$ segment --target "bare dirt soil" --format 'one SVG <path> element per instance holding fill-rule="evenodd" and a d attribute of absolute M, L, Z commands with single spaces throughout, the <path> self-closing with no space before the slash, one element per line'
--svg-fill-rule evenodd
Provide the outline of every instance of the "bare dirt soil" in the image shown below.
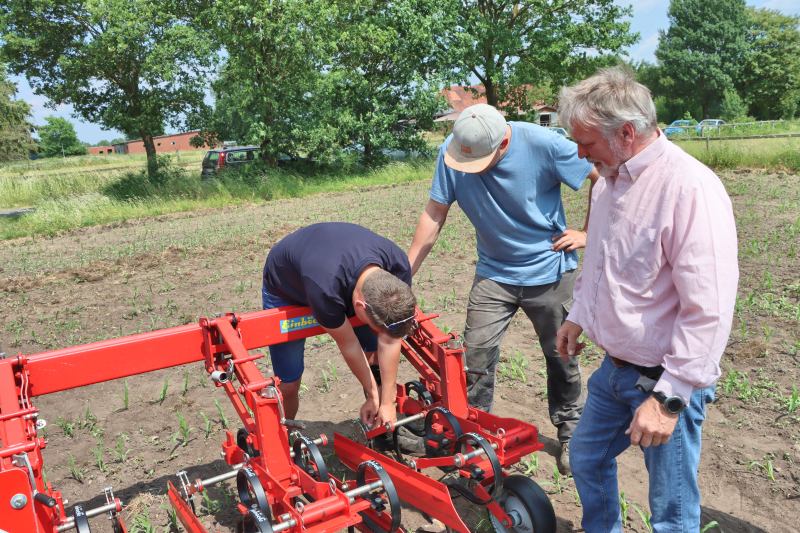
<path fill-rule="evenodd" d="M 259 310 L 261 269 L 268 247 L 292 230 L 315 221 L 338 220 L 358 222 L 407 247 L 427 194 L 427 182 L 142 220 L 77 231 L 49 239 L 22 239 L 0 243 L 0 352 L 28 354 L 189 323 L 222 312 Z M 708 409 L 700 474 L 705 523 L 718 522 L 716 532 L 797 532 L 800 515 L 800 404 L 797 394 L 800 341 L 800 185 L 799 176 L 748 171 L 724 173 L 723 178 L 735 204 L 740 241 L 741 280 L 737 317 L 723 364 L 717 402 Z M 225 395 L 211 384 L 199 363 L 35 398 L 34 402 L 47 422 L 46 476 L 71 504 L 82 503 L 88 508 L 103 504 L 103 487 L 111 485 L 127 505 L 125 515 L 132 531 L 170 531 L 165 488 L 178 470 L 187 469 L 192 479 L 215 475 L 228 469 L 220 457 L 226 422 L 235 431 L 239 425 Z M 580 530 L 581 509 L 572 480 L 554 475 L 555 431 L 548 419 L 542 355 L 530 323 L 519 313 L 504 340 L 496 413 L 536 423 L 546 449 L 519 467 L 549 491 L 561 532 Z M 475 271 L 474 234 L 462 214 L 454 208 L 439 242 L 414 282 L 422 309 L 442 314 L 436 324 L 447 330 L 462 331 L 467 294 Z M 355 382 L 329 339 L 320 337 L 308 341 L 300 418 L 307 421 L 306 435 L 351 433 L 360 400 Z M 641 452 L 631 448 L 619 458 L 619 471 L 628 531 L 647 532 L 647 481 Z M 235 531 L 234 489 L 226 485 L 215 487 L 198 507 L 207 526 L 220 531 Z M 573 228 L 583 218 L 585 191 L 564 194 Z M 600 362 L 600 351 L 591 346 L 583 360 L 585 380 Z M 459 505 L 475 529 L 488 530 L 480 510 Z M 418 515 L 406 513 L 404 522 L 410 530 L 424 523 Z M 179 428 L 182 417 L 190 427 L 188 443 L 182 443 Z M 103 518 L 92 519 L 92 531 L 111 530 Z M 268 356 L 257 363 L 265 374 L 269 374 Z M 402 364 L 402 377 L 413 377 L 409 364 Z"/>

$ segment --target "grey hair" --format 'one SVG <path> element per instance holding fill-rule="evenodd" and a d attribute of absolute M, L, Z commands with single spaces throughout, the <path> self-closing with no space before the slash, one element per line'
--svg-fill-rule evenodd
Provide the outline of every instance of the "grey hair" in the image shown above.
<path fill-rule="evenodd" d="M 626 123 L 630 123 L 638 134 L 649 134 L 657 129 L 656 111 L 649 89 L 635 80 L 634 74 L 630 69 L 619 67 L 602 69 L 592 76 L 570 87 L 562 87 L 559 97 L 559 122 L 569 130 L 576 124 L 600 128 L 605 135 L 611 135 L 617 131 Z"/>

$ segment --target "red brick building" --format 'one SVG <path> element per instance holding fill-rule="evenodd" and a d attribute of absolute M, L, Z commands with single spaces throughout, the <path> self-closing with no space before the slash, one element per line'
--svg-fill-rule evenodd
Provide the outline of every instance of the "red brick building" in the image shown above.
<path fill-rule="evenodd" d="M 454 85 L 440 91 L 450 107 L 440 116 L 435 119 L 436 122 L 454 122 L 463 110 L 472 105 L 487 102 L 483 85 L 475 85 L 466 87 Z M 537 102 L 531 107 L 538 112 L 537 122 L 544 126 L 558 125 L 557 109 L 542 102 Z M 524 90 L 531 86 L 522 86 L 518 89 Z M 521 114 L 526 110 L 519 109 Z"/>
<path fill-rule="evenodd" d="M 204 150 L 210 148 L 207 146 L 196 148 L 190 144 L 190 140 L 198 134 L 200 130 L 194 130 L 188 132 L 158 136 L 154 137 L 154 141 L 156 152 L 165 154 L 174 153 L 180 151 L 187 151 Z M 142 140 L 134 140 L 114 145 L 114 150 L 118 153 L 136 154 L 145 153 L 144 144 Z"/>
<path fill-rule="evenodd" d="M 90 155 L 102 155 L 111 154 L 115 153 L 115 147 L 109 145 L 107 146 L 91 146 L 87 148 Z"/>

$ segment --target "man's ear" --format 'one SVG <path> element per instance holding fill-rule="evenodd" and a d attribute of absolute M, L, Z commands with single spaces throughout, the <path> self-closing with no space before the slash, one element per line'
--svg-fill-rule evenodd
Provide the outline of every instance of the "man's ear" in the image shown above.
<path fill-rule="evenodd" d="M 636 136 L 636 132 L 634 126 L 630 122 L 626 122 L 620 130 L 621 139 L 623 146 L 629 146 L 633 144 Z"/>

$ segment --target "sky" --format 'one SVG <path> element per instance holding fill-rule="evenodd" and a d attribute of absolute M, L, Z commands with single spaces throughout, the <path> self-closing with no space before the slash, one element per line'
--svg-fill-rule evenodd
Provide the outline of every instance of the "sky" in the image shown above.
<path fill-rule="evenodd" d="M 616 0 L 617 5 L 633 5 L 632 30 L 640 34 L 640 41 L 627 49 L 628 55 L 635 61 L 655 62 L 654 54 L 658 43 L 658 31 L 667 29 L 668 25 L 667 12 L 670 0 Z M 121 132 L 104 130 L 101 126 L 84 122 L 72 116 L 72 106 L 60 106 L 55 110 L 44 107 L 48 99 L 34 94 L 24 77 L 12 76 L 11 80 L 17 83 L 18 91 L 17 98 L 24 100 L 32 106 L 33 125 L 45 125 L 45 116 L 54 115 L 69 119 L 75 127 L 78 137 L 81 141 L 93 144 L 101 140 L 110 140 L 122 136 Z M 788 15 L 800 15 L 800 2 L 796 0 L 747 0 L 747 4 L 754 7 L 774 9 Z M 166 133 L 174 133 L 170 129 Z"/>

